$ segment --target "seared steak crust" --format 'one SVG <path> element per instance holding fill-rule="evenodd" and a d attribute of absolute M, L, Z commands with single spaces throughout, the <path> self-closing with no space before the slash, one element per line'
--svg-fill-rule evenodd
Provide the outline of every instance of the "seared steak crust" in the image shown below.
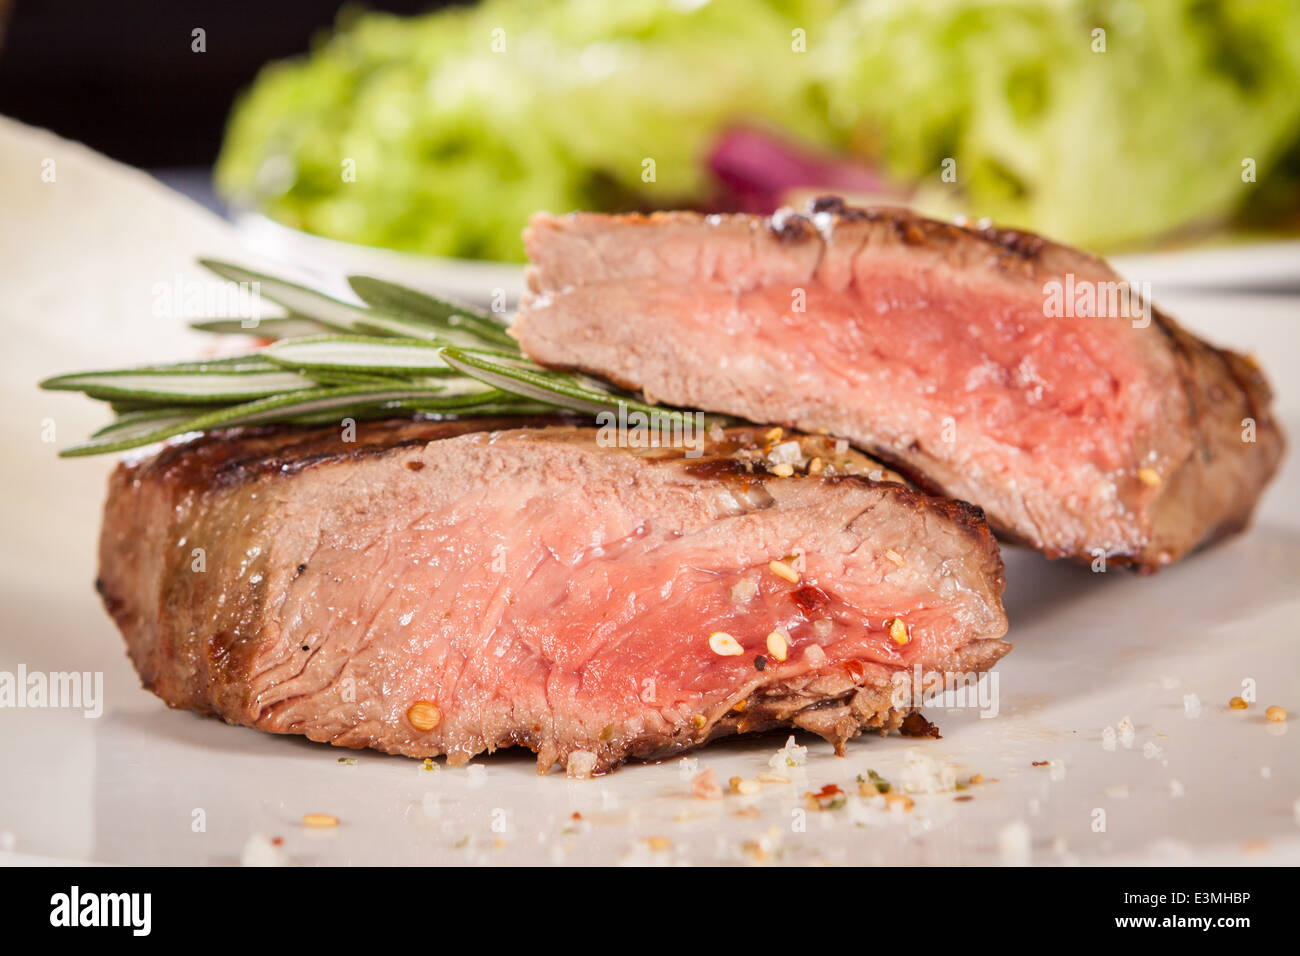
<path fill-rule="evenodd" d="M 843 436 L 928 490 L 977 503 L 998 532 L 1057 557 L 1112 561 L 1152 572 L 1197 547 L 1243 527 L 1282 455 L 1283 440 L 1270 412 L 1269 386 L 1250 359 L 1207 345 L 1153 307 L 1145 322 L 1129 314 L 1049 315 L 1045 303 L 1051 284 L 1106 293 L 1123 283 L 1104 261 L 1025 232 L 936 222 L 897 208 L 854 209 L 831 197 L 813 203 L 805 215 L 779 214 L 770 219 L 692 214 L 535 216 L 526 233 L 529 290 L 513 328 L 524 349 L 539 362 L 596 374 L 665 402 Z"/>
<path fill-rule="evenodd" d="M 578 752 L 599 771 L 629 758 L 663 757 L 721 735 L 791 726 L 810 728 L 840 745 L 863 729 L 893 730 L 912 709 L 907 689 L 916 665 L 927 671 L 983 671 L 1005 653 L 1001 560 L 976 508 L 919 494 L 871 460 L 820 437 L 793 436 L 801 452 L 790 477 L 772 475 L 772 448 L 790 442 L 751 428 L 714 431 L 702 458 L 684 458 L 680 448 L 602 448 L 594 431 L 556 419 L 454 422 L 392 421 L 357 425 L 355 441 L 343 442 L 337 429 L 259 428 L 207 435 L 120 466 L 110 480 L 97 585 L 146 687 L 170 704 L 276 733 L 459 763 L 498 747 L 523 744 L 537 752 L 540 772 Z M 710 648 L 709 633 L 726 627 L 745 653 L 723 657 Z M 774 574 L 767 564 L 803 549 L 799 582 Z M 787 659 L 778 661 L 764 641 L 773 628 L 789 636 Z M 894 616 L 910 622 L 908 644 L 889 639 Z"/>

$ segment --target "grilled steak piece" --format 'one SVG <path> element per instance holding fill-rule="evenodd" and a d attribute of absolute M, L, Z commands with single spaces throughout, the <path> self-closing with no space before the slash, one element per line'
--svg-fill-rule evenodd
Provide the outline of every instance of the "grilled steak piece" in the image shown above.
<path fill-rule="evenodd" d="M 404 421 L 360 424 L 354 443 L 341 442 L 337 429 L 266 428 L 205 436 L 118 468 L 111 480 L 102 535 L 98 586 L 146 686 L 168 703 L 265 730 L 421 757 L 445 754 L 453 764 L 509 744 L 533 748 L 542 772 L 557 762 L 605 770 L 627 759 L 668 755 L 721 735 L 793 725 L 811 728 L 839 745 L 865 728 L 892 730 L 914 709 L 907 693 L 915 671 L 971 675 L 1005 654 L 1002 565 L 992 536 L 976 508 L 919 494 L 839 442 L 808 436 L 778 441 L 756 429 L 714 430 L 700 458 L 685 457 L 681 448 L 605 448 L 595 430 L 533 419 L 446 423 Z"/>
<path fill-rule="evenodd" d="M 525 351 L 541 363 L 595 373 L 662 401 L 844 436 L 930 490 L 977 503 L 998 531 L 1055 557 L 1106 558 L 1150 571 L 1244 525 L 1281 456 L 1283 441 L 1270 415 L 1268 385 L 1249 359 L 1206 345 L 1155 309 L 1148 316 L 1104 261 L 1024 233 L 943 224 L 896 209 L 852 209 L 828 198 L 813 203 L 806 216 L 705 216 L 693 214 L 535 216 L 526 232 L 530 287 L 513 328 Z"/>

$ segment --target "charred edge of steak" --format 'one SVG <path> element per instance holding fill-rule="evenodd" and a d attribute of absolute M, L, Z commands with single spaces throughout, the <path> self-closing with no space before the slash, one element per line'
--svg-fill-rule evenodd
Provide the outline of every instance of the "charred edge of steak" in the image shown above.
<path fill-rule="evenodd" d="M 293 474 L 311 466 L 335 461 L 360 460 L 398 448 L 423 445 L 431 441 L 478 432 L 531 427 L 571 426 L 582 423 L 576 416 L 558 415 L 520 418 L 494 417 L 440 420 L 412 419 L 358 422 L 354 441 L 344 442 L 337 427 L 283 425 L 249 426 L 207 432 L 189 441 L 167 445 L 151 459 L 131 464 L 137 480 L 162 476 L 182 488 L 213 489 L 232 487 L 272 474 Z"/>
<path fill-rule="evenodd" d="M 975 239 L 984 242 L 992 252 L 1032 265 L 1046 264 L 1047 257 L 1062 254 L 1099 266 L 1104 265 L 1102 260 L 1076 249 L 1058 244 L 1032 232 L 1000 228 L 987 223 L 968 226 L 933 219 L 919 215 L 906 208 L 885 206 L 865 208 L 850 206 L 839 196 L 822 196 L 810 201 L 806 208 L 807 216 L 828 215 L 844 221 L 859 221 L 889 224 L 902 242 L 910 246 L 947 246 Z M 771 225 L 775 232 L 779 227 L 782 235 L 790 229 L 787 222 L 779 222 Z M 804 216 L 797 216 L 806 222 L 813 224 Z"/>
<path fill-rule="evenodd" d="M 1152 306 L 1153 324 L 1165 337 L 1178 360 L 1181 384 L 1188 403 L 1188 430 L 1197 440 L 1191 453 L 1167 479 L 1153 510 L 1157 515 L 1155 536 L 1145 549 L 1115 561 L 1148 575 L 1185 553 L 1205 548 L 1248 527 L 1261 493 L 1277 471 L 1286 448 L 1285 437 L 1271 411 L 1272 389 L 1256 363 L 1246 355 L 1213 346 L 1188 332 L 1164 312 Z M 1255 439 L 1249 446 L 1249 459 L 1241 432 L 1245 418 L 1255 422 Z M 1200 532 L 1193 540 L 1185 540 L 1193 522 Z"/>
<path fill-rule="evenodd" d="M 830 217 L 841 222 L 863 222 L 888 225 L 901 243 L 907 246 L 945 252 L 964 247 L 973 241 L 983 244 L 995 257 L 994 264 L 1005 271 L 1035 274 L 1056 273 L 1063 263 L 1084 264 L 1091 268 L 1108 270 L 1104 260 L 1080 250 L 1054 242 L 1032 232 L 997 227 L 984 221 L 971 225 L 960 225 L 923 216 L 901 206 L 856 207 L 848 204 L 840 197 L 828 195 L 811 200 L 802 213 L 782 211 L 769 218 L 765 224 L 775 237 L 783 243 L 820 240 L 825 234 L 818 226 L 819 217 Z"/>

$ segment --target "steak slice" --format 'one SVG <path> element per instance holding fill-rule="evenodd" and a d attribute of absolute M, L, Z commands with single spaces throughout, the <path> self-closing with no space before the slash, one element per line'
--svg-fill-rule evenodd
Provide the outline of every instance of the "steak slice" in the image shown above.
<path fill-rule="evenodd" d="M 1243 527 L 1279 461 L 1284 443 L 1270 413 L 1270 388 L 1249 359 L 1202 343 L 1162 313 L 1125 299 L 1119 277 L 1101 260 L 1024 233 L 942 224 L 899 209 L 852 209 L 826 198 L 799 214 L 762 218 L 690 214 L 535 216 L 526 232 L 530 287 L 513 328 L 525 351 L 542 364 L 584 370 L 670 403 L 844 436 L 927 489 L 981 505 L 995 530 L 1055 557 L 1106 558 L 1152 572 L 1198 546 Z M 1106 317 L 1087 317 L 1089 289 Z"/>
<path fill-rule="evenodd" d="M 118 468 L 111 479 L 100 549 L 99 589 L 146 687 L 168 703 L 264 730 L 420 757 L 446 754 L 453 764 L 505 745 L 524 745 L 537 752 L 539 772 L 580 752 L 579 769 L 673 754 L 721 735 L 794 725 L 814 728 L 840 745 L 863 729 L 894 730 L 913 709 L 908 689 L 915 673 L 971 674 L 988 668 L 1006 652 L 1002 565 L 991 533 L 976 508 L 915 492 L 841 442 L 806 436 L 780 440 L 757 429 L 714 430 L 700 458 L 685 457 L 681 448 L 604 448 L 596 430 L 543 420 L 507 419 L 463 422 L 393 421 L 358 425 L 355 442 L 341 442 L 337 429 L 265 428 L 204 436 Z M 710 643 L 715 631 L 730 634 L 743 652 L 724 657 Z M 785 660 L 767 636 L 778 629 L 789 637 Z M 796 582 L 790 578 L 779 558 L 803 566 Z"/>

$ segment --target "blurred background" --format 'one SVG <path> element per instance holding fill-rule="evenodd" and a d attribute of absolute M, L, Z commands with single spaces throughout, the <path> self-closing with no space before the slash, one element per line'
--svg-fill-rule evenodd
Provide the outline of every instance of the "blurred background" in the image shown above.
<path fill-rule="evenodd" d="M 208 205 L 331 239 L 429 256 L 514 261 L 523 257 L 518 231 L 533 210 L 690 208 L 766 212 L 809 193 L 836 191 L 866 201 L 906 202 L 938 216 L 986 217 L 1105 252 L 1129 252 L 1300 233 L 1300 0 L 504 0 L 452 5 L 413 0 L 228 2 L 0 0 L 0 112 L 74 139 L 154 174 Z"/>

